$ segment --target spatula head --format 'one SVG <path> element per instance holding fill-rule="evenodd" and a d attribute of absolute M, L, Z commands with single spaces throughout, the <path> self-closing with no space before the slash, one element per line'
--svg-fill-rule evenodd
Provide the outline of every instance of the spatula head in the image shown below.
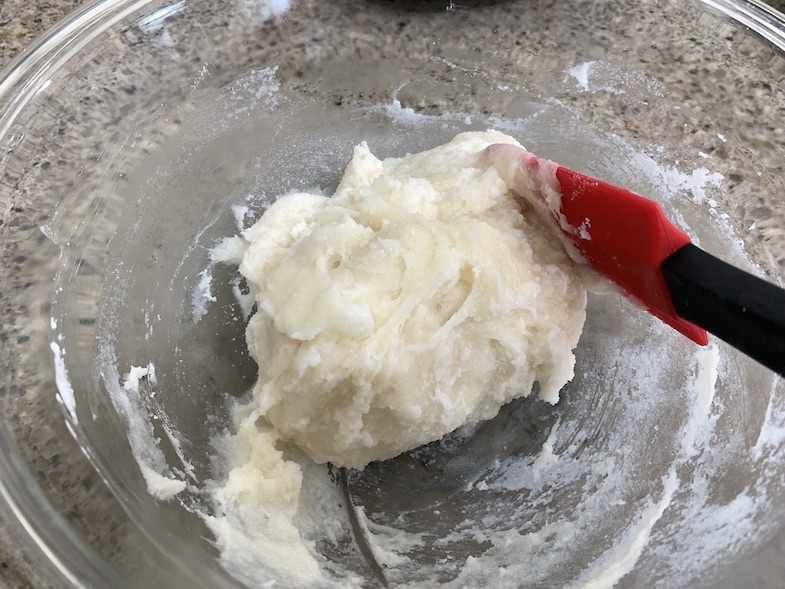
<path fill-rule="evenodd" d="M 552 224 L 574 247 L 587 264 L 619 286 L 625 294 L 642 305 L 651 313 L 700 345 L 705 345 L 709 342 L 705 330 L 679 317 L 674 307 L 661 267 L 663 260 L 692 241 L 667 219 L 657 203 L 626 190 L 589 177 L 535 156 L 523 149 L 510 145 L 494 145 L 489 148 L 489 155 L 496 164 L 509 167 L 512 160 L 522 173 L 518 178 L 522 187 L 540 186 L 530 194 L 521 194 L 523 198 L 540 200 L 536 206 L 541 211 L 546 209 L 555 223 Z M 562 198 L 555 198 L 551 185 L 554 175 Z"/>

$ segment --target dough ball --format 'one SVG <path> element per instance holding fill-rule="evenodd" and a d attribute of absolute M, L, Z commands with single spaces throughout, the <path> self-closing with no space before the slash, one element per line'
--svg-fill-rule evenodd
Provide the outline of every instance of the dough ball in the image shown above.
<path fill-rule="evenodd" d="M 530 208 L 523 206 L 484 154 L 486 146 L 497 143 L 518 144 L 511 137 L 493 131 L 461 134 L 445 145 L 425 152 L 381 161 L 373 156 L 364 142 L 358 146 L 334 197 L 297 193 L 281 197 L 243 237 L 249 242 L 239 268 L 253 291 L 258 310 L 247 326 L 248 348 L 260 367 L 254 394 L 255 409 L 268 420 L 283 439 L 295 443 L 315 461 L 362 469 L 370 461 L 389 458 L 439 438 L 466 423 L 494 417 L 503 404 L 530 393 L 536 380 L 542 400 L 557 403 L 559 391 L 573 376 L 574 353 L 585 320 L 586 289 L 560 242 Z"/>

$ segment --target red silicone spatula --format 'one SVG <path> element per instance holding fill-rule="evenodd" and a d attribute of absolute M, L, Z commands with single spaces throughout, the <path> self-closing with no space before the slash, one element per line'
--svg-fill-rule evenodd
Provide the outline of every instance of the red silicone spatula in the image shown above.
<path fill-rule="evenodd" d="M 576 250 L 587 264 L 619 286 L 625 294 L 644 306 L 649 312 L 702 346 L 708 343 L 707 330 L 781 375 L 785 375 L 785 290 L 725 263 L 692 244 L 689 236 L 678 229 L 666 218 L 658 204 L 629 191 L 583 175 L 536 156 L 516 146 L 499 144 L 489 147 L 488 153 L 499 169 L 505 167 L 539 202 L 539 209 L 551 215 L 559 231 Z"/>

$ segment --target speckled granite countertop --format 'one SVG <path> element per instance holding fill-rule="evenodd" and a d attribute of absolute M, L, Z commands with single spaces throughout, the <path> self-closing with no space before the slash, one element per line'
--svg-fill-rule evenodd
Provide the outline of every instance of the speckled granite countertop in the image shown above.
<path fill-rule="evenodd" d="M 0 66 L 4 66 L 38 36 L 52 26 L 59 20 L 84 3 L 84 0 L 7 0 L 0 3 Z M 0 587 L 11 589 L 37 589 L 39 581 L 31 564 L 15 536 L 20 532 L 16 527 L 10 528 L 6 522 L 0 521 Z"/>
<path fill-rule="evenodd" d="M 84 3 L 84 0 L 7 0 L 0 3 L 0 66 L 4 66 L 38 36 L 52 26 L 59 20 Z M 40 582 L 28 557 L 20 547 L 20 543 L 16 535 L 20 533 L 18 528 L 0 520 L 0 587 L 11 589 L 37 589 Z"/>
<path fill-rule="evenodd" d="M 82 0 L 7 0 L 0 3 L 0 66 L 4 66 L 37 37 L 65 16 L 86 2 Z M 38 589 L 42 583 L 17 536 L 20 532 L 19 528 L 0 519 L 0 586 L 9 589 Z"/>
<path fill-rule="evenodd" d="M 4 65 L 39 35 L 67 14 L 84 3 L 82 0 L 5 0 L 0 2 L 0 65 Z M 16 589 L 49 586 L 41 583 L 15 536 L 20 531 L 16 528 L 9 530 L 8 524 L 0 520 L 0 586 Z M 785 10 L 785 0 L 770 3 L 780 10 Z M 89 482 L 85 478 L 84 485 L 89 487 Z"/>

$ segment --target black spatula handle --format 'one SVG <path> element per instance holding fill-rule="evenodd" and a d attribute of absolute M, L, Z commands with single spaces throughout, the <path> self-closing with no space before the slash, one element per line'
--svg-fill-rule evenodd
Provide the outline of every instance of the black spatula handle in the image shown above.
<path fill-rule="evenodd" d="M 679 316 L 703 328 L 779 374 L 785 376 L 785 290 L 730 265 L 691 244 L 677 251 L 663 262 L 662 269 L 677 312 Z"/>

